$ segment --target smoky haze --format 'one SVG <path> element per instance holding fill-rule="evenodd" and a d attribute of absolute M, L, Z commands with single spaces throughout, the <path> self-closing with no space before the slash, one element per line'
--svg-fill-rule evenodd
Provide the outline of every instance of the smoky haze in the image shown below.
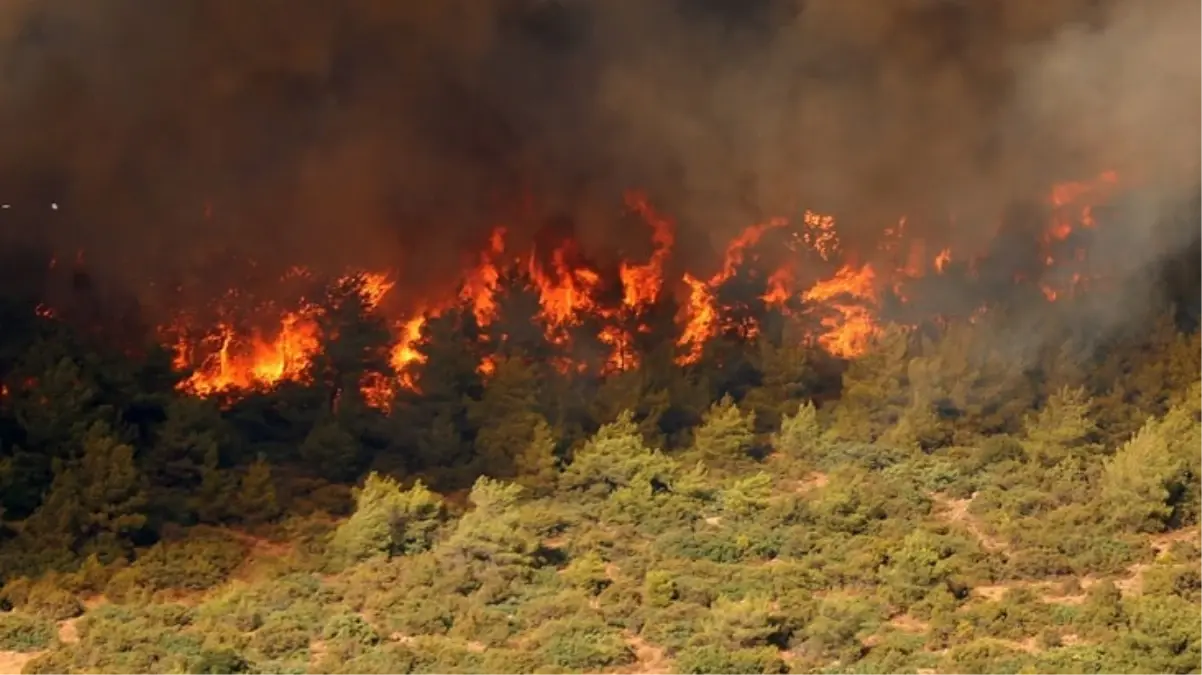
<path fill-rule="evenodd" d="M 519 240 L 531 240 L 549 217 L 567 217 L 586 251 L 601 258 L 646 247 L 646 229 L 617 218 L 622 189 L 641 186 L 679 220 L 680 265 L 706 267 L 734 231 L 767 216 L 806 207 L 839 214 L 844 239 L 867 241 L 901 214 L 957 214 L 916 221 L 946 243 L 972 248 L 991 238 L 1008 203 L 1045 194 L 1048 183 L 1112 171 L 1152 188 L 1152 196 L 1127 227 L 1122 260 L 1136 268 L 1187 246 L 1196 231 L 1159 225 L 1164 206 L 1196 190 L 1199 177 L 1199 5 L 1192 0 L 978 0 L 806 1 L 398 0 L 207 0 L 143 1 L 9 0 L 0 5 L 0 198 L 13 206 L 0 214 L 2 233 L 63 250 L 81 249 L 105 274 L 159 278 L 189 274 L 228 250 L 273 265 L 395 267 L 406 287 L 450 282 L 466 251 L 480 247 L 490 228 L 504 219 Z M 528 196 L 535 203 L 534 215 L 507 219 Z"/>

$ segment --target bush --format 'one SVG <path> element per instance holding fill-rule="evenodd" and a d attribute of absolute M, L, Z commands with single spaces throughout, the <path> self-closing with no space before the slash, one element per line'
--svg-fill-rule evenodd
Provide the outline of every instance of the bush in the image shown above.
<path fill-rule="evenodd" d="M 132 578 L 122 581 L 126 583 L 135 582 L 153 591 L 168 589 L 189 590 L 207 590 L 225 581 L 230 573 L 240 565 L 246 556 L 246 546 L 239 541 L 218 531 L 205 528 L 196 528 L 183 540 L 158 543 L 138 558 L 131 567 Z"/>
<path fill-rule="evenodd" d="M 233 675 L 254 672 L 248 660 L 237 652 L 229 649 L 223 649 L 214 651 L 205 650 L 190 666 L 188 672 L 200 675 L 222 675 L 226 674 Z"/>
<path fill-rule="evenodd" d="M 71 576 L 66 577 L 51 573 L 35 581 L 27 577 L 19 577 L 11 580 L 0 589 L 0 601 L 10 607 L 20 609 L 26 613 L 54 621 L 58 621 L 79 616 L 83 611 L 83 605 L 75 595 L 69 591 Z"/>
<path fill-rule="evenodd" d="M 325 624 L 322 631 L 322 639 L 332 641 L 348 641 L 364 645 L 375 645 L 380 641 L 380 637 L 374 628 L 357 614 L 344 613 L 333 616 Z"/>
<path fill-rule="evenodd" d="M 283 659 L 287 657 L 307 654 L 310 642 L 310 630 L 300 622 L 289 618 L 278 618 L 272 617 L 251 636 L 250 646 L 268 659 Z"/>
<path fill-rule="evenodd" d="M 535 632 L 533 639 L 539 654 L 546 660 L 546 664 L 560 670 L 595 672 L 608 668 L 633 663 L 633 653 L 619 634 L 599 619 L 591 617 L 574 617 L 566 619 L 548 622 Z"/>
<path fill-rule="evenodd" d="M 676 672 L 701 674 L 720 673 L 765 673 L 776 674 L 789 672 L 787 666 L 780 657 L 779 653 L 776 649 L 768 648 L 742 649 L 730 650 L 714 645 L 706 645 L 684 649 L 676 658 Z"/>
<path fill-rule="evenodd" d="M 0 650 L 7 651 L 27 652 L 39 650 L 47 647 L 56 638 L 56 629 L 53 623 L 46 619 L 19 613 L 10 612 L 0 614 Z"/>

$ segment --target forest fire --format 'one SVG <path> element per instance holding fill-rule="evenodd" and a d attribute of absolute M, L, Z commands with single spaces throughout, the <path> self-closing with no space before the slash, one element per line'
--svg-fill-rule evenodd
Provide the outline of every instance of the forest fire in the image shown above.
<path fill-rule="evenodd" d="M 625 200 L 626 211 L 642 220 L 650 231 L 651 253 L 645 260 L 622 260 L 612 275 L 587 263 L 574 240 L 565 239 L 549 250 L 510 251 L 505 227 L 496 227 L 474 265 L 462 273 L 458 292 L 441 298 L 422 298 L 408 316 L 386 317 L 395 337 L 390 360 L 396 378 L 363 383 L 369 401 L 383 406 L 396 387 L 415 388 L 410 371 L 425 359 L 421 346 L 427 321 L 456 306 L 468 309 L 479 327 L 486 330 L 498 320 L 500 298 L 517 285 L 538 301 L 536 321 L 549 343 L 568 349 L 578 331 L 592 331 L 592 337 L 610 351 L 597 375 L 633 368 L 638 360 L 629 347 L 636 333 L 646 329 L 642 316 L 666 298 L 678 299 L 676 361 L 684 367 L 699 360 L 708 341 L 726 331 L 748 341 L 760 332 L 755 311 L 734 312 L 725 287 L 744 274 L 758 291 L 738 302 L 787 315 L 812 316 L 815 329 L 807 339 L 836 358 L 850 359 L 863 352 L 886 320 L 880 315 L 883 295 L 890 292 L 904 304 L 909 283 L 926 275 L 950 275 L 954 261 L 971 260 L 973 254 L 944 247 L 928 253 L 927 242 L 907 234 L 905 218 L 885 233 L 882 250 L 891 252 L 892 260 L 862 258 L 842 246 L 835 216 L 806 211 L 796 220 L 777 218 L 746 228 L 726 246 L 719 271 L 706 277 L 687 273 L 670 280 L 665 271 L 675 243 L 675 221 L 657 211 L 644 195 L 629 192 Z M 201 395 L 269 387 L 282 381 L 302 378 L 320 342 L 319 311 L 315 303 L 304 303 L 273 318 L 251 317 L 252 328 L 239 331 L 231 318 L 206 328 L 184 315 L 164 330 L 176 352 L 176 366 L 193 374 L 180 386 Z M 1068 269 L 1037 281 L 1045 299 L 1055 301 L 1084 286 L 1087 277 L 1072 266 L 1081 261 L 1085 249 L 1065 250 L 1075 232 L 1098 226 L 1092 210 L 1115 191 L 1119 177 L 1108 171 L 1094 180 L 1055 185 L 1047 199 L 1051 219 L 1039 242 L 1045 266 Z M 377 313 L 394 286 L 385 273 L 360 274 L 364 307 Z M 589 371 L 589 365 L 567 359 L 555 363 L 562 370 Z M 495 365 L 488 354 L 481 359 L 479 371 L 487 376 Z M 968 264 L 958 273 L 975 275 L 975 266 Z"/>

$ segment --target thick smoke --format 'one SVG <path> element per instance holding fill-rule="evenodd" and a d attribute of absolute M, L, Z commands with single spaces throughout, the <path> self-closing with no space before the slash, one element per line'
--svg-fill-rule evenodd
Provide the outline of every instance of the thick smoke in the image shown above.
<path fill-rule="evenodd" d="M 681 265 L 709 265 L 731 233 L 766 216 L 808 207 L 840 214 L 845 239 L 865 242 L 905 212 L 945 243 L 975 247 L 991 237 L 1008 204 L 1043 194 L 1051 181 L 1091 176 L 1110 168 L 1160 194 L 1129 224 L 1139 235 L 1124 238 L 1124 262 L 1141 266 L 1181 248 L 1195 233 L 1157 227 L 1164 205 L 1197 188 L 1199 133 L 1198 3 L 1188 0 L 895 0 L 888 2 L 733 0 L 441 0 L 435 3 L 388 0 L 176 0 L 172 2 L 11 0 L 0 5 L 0 120 L 6 130 L 0 143 L 0 227 L 57 249 L 84 249 L 91 263 L 115 275 L 189 275 L 228 250 L 275 265 L 398 267 L 405 286 L 445 283 L 465 252 L 482 244 L 490 227 L 504 220 L 519 238 L 532 239 L 548 219 L 568 217 L 587 251 L 600 258 L 643 245 L 647 233 L 617 217 L 622 189 L 642 186 L 680 220 Z"/>

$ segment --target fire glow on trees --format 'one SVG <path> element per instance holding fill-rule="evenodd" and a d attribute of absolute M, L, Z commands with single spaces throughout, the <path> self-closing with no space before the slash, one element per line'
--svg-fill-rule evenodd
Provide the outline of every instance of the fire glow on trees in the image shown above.
<path fill-rule="evenodd" d="M 908 283 L 928 275 L 942 275 L 961 261 L 950 247 L 929 253 L 920 238 L 907 236 L 905 218 L 887 231 L 881 248 L 893 259 L 860 262 L 855 254 L 842 248 L 834 216 L 805 211 L 795 223 L 781 217 L 748 227 L 727 245 L 720 270 L 705 278 L 686 273 L 673 281 L 664 271 L 674 247 L 674 220 L 656 210 L 643 195 L 631 192 L 625 198 L 626 209 L 647 224 L 653 249 L 646 260 L 622 260 L 613 280 L 583 260 L 570 239 L 547 251 L 509 251 L 504 227 L 496 227 L 474 265 L 463 272 L 458 293 L 441 298 L 423 298 L 416 311 L 392 320 L 395 342 L 390 355 L 396 381 L 365 384 L 366 400 L 383 405 L 396 386 L 413 388 L 412 367 L 425 359 L 418 347 L 426 321 L 455 305 L 467 306 L 480 326 L 489 327 L 498 317 L 498 295 L 507 276 L 514 272 L 528 283 L 539 304 L 538 319 L 549 343 L 566 346 L 581 325 L 598 326 L 597 340 L 611 350 L 601 373 L 624 370 L 637 365 L 630 346 L 634 332 L 646 329 L 638 317 L 669 292 L 681 298 L 678 317 L 677 362 L 684 366 L 700 360 L 705 344 L 730 322 L 730 308 L 721 303 L 719 289 L 747 266 L 763 266 L 758 246 L 770 231 L 785 235 L 781 262 L 764 271 L 762 303 L 785 314 L 812 313 L 817 329 L 807 338 L 836 358 L 852 358 L 863 352 L 881 328 L 880 309 L 883 293 L 891 292 L 905 304 Z M 229 296 L 230 316 L 206 327 L 185 313 L 161 331 L 176 351 L 176 367 L 192 373 L 180 387 L 200 395 L 268 388 L 282 381 L 302 378 L 319 344 L 318 305 L 305 301 L 272 317 L 254 316 L 251 328 L 239 329 L 234 317 L 237 297 Z M 1117 189 L 1118 175 L 1107 171 L 1094 180 L 1055 185 L 1048 198 L 1053 217 L 1039 240 L 1044 265 L 1057 271 L 1037 280 L 1044 297 L 1050 301 L 1078 292 L 1090 279 L 1077 269 L 1085 250 L 1079 249 L 1065 257 L 1063 245 L 1076 230 L 1096 228 L 1093 209 Z M 376 312 L 393 286 L 385 273 L 360 273 L 365 307 Z M 754 338 L 760 327 L 745 320 L 734 329 L 742 338 Z M 601 295 L 613 284 L 621 286 L 618 303 L 603 303 Z M 487 376 L 494 364 L 487 356 L 478 367 Z M 585 369 L 584 364 L 556 363 L 562 369 Z M 971 258 L 965 269 L 975 274 Z"/>

